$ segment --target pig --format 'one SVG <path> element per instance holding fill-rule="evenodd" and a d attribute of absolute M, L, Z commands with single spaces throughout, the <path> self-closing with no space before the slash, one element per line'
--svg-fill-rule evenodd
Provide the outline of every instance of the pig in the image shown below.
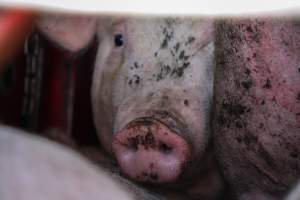
<path fill-rule="evenodd" d="M 153 200 L 166 199 L 158 194 L 148 192 L 144 189 L 136 186 L 128 181 L 109 173 L 93 164 L 78 154 L 63 146 L 32 134 L 31 135 L 15 128 L 4 126 L 0 126 L 0 200 L 63 200 L 67 199 L 80 200 L 88 199 L 93 200 L 99 199 L 108 200 L 126 199 L 127 200 L 140 199 Z"/>
<path fill-rule="evenodd" d="M 105 16 L 97 17 L 48 14 L 43 16 L 36 24 L 40 31 L 49 39 L 65 49 L 75 53 L 87 47 L 96 35 L 99 44 L 94 69 L 91 96 L 94 121 L 100 141 L 104 149 L 116 158 L 124 176 L 134 181 L 173 188 L 180 188 L 188 192 L 192 197 L 212 199 L 216 198 L 222 189 L 222 181 L 215 162 L 212 150 L 210 121 L 213 90 L 214 58 L 214 24 L 212 18 L 188 17 L 143 17 L 139 16 L 117 17 Z"/>
<path fill-rule="evenodd" d="M 279 16 L 271 18 L 248 18 L 220 20 L 216 25 L 216 71 L 214 88 L 215 96 L 214 106 L 213 137 L 215 153 L 223 175 L 230 185 L 234 198 L 241 200 L 250 199 L 265 199 L 272 200 L 283 199 L 285 194 L 289 189 L 300 177 L 300 64 L 300 20 L 296 17 L 284 18 Z"/>

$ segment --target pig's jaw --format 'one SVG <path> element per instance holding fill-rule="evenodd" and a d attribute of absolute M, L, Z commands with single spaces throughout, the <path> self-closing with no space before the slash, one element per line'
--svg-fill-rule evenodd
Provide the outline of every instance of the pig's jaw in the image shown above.
<path fill-rule="evenodd" d="M 156 120 L 147 118 L 141 118 L 131 122 L 114 136 L 112 147 L 117 159 L 123 173 L 130 178 L 141 182 L 160 183 L 168 183 L 176 181 L 179 178 L 190 159 L 191 153 L 190 147 L 186 141 L 177 134 L 162 123 Z"/>

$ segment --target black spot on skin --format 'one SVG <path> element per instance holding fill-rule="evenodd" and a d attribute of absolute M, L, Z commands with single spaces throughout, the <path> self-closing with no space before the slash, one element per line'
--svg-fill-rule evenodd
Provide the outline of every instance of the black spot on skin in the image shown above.
<path fill-rule="evenodd" d="M 268 89 L 272 88 L 271 81 L 268 79 L 267 78 L 265 85 L 264 84 L 263 88 Z"/>
<path fill-rule="evenodd" d="M 149 147 L 155 145 L 155 139 L 153 135 L 153 134 L 149 128 L 148 131 L 141 143 L 146 147 Z"/>
<path fill-rule="evenodd" d="M 173 39 L 174 32 L 167 29 L 167 27 L 164 27 L 163 30 L 164 39 L 163 40 L 160 47 L 161 49 L 165 49 L 168 45 L 169 41 L 171 41 L 172 37 Z"/>
<path fill-rule="evenodd" d="M 298 68 L 298 72 L 300 73 L 300 68 Z"/>
<path fill-rule="evenodd" d="M 250 75 L 251 73 L 252 72 L 248 69 L 246 69 L 245 73 L 246 75 Z"/>
<path fill-rule="evenodd" d="M 139 66 L 137 62 L 134 62 L 134 66 L 136 69 L 140 67 Z"/>
<path fill-rule="evenodd" d="M 264 124 L 262 123 L 261 124 L 260 122 L 259 127 L 261 130 L 264 126 Z"/>
<path fill-rule="evenodd" d="M 136 75 L 132 75 L 134 76 L 128 81 L 128 83 L 131 87 L 134 82 L 136 86 L 137 85 L 139 84 L 141 79 L 140 78 L 139 76 L 135 74 Z"/>
<path fill-rule="evenodd" d="M 165 49 L 168 45 L 168 40 L 166 39 L 164 39 L 161 45 L 161 49 Z"/>
<path fill-rule="evenodd" d="M 165 26 L 163 29 L 163 34 L 167 34 L 167 28 Z"/>
<path fill-rule="evenodd" d="M 194 42 L 195 41 L 195 37 L 191 36 L 190 37 L 189 35 L 188 40 L 186 44 L 190 44 Z"/>
<path fill-rule="evenodd" d="M 174 57 L 175 57 L 175 54 L 173 50 L 170 50 L 171 55 Z"/>
<path fill-rule="evenodd" d="M 299 101 L 300 101 L 300 91 L 297 95 L 296 99 Z"/>
<path fill-rule="evenodd" d="M 184 53 L 186 52 L 182 51 L 181 51 L 179 55 L 179 59 L 183 59 L 184 57 Z"/>
<path fill-rule="evenodd" d="M 276 100 L 274 96 L 271 100 L 275 102 Z"/>
<path fill-rule="evenodd" d="M 249 38 L 251 42 L 252 41 L 259 43 L 262 36 L 262 35 L 257 26 L 252 26 L 254 27 L 248 26 L 247 26 L 246 30 L 249 34 Z"/>
<path fill-rule="evenodd" d="M 186 64 L 186 62 L 180 67 L 178 67 L 173 69 L 171 74 L 172 76 L 175 75 L 180 78 L 181 77 L 183 76 L 184 72 L 184 71 L 190 64 L 188 61 Z"/>
<path fill-rule="evenodd" d="M 252 57 L 255 58 L 256 58 L 257 54 L 255 53 L 253 53 Z"/>
<path fill-rule="evenodd" d="M 228 114 L 231 115 L 238 117 L 239 117 L 239 116 L 244 114 L 248 108 L 247 107 L 242 105 L 238 103 L 229 103 L 223 102 L 222 104 L 222 108 L 226 111 L 227 111 Z"/>
<path fill-rule="evenodd" d="M 184 101 L 184 105 L 187 106 L 189 105 L 189 102 L 186 98 Z"/>
<path fill-rule="evenodd" d="M 155 181 L 159 180 L 158 179 L 158 175 L 155 173 L 151 173 L 150 176 L 151 179 Z"/>
<path fill-rule="evenodd" d="M 236 138 L 236 139 L 238 143 L 241 143 L 242 141 L 243 140 L 239 137 Z"/>
<path fill-rule="evenodd" d="M 156 51 L 154 54 L 154 57 L 157 57 L 158 53 Z"/>
<path fill-rule="evenodd" d="M 171 69 L 172 68 L 168 65 L 163 65 L 160 70 L 158 74 L 156 76 L 156 81 L 159 81 L 163 79 L 170 73 Z"/>
<path fill-rule="evenodd" d="M 253 31 L 252 27 L 250 26 L 249 25 L 246 29 L 247 31 L 252 33 Z"/>
<path fill-rule="evenodd" d="M 261 105 L 265 105 L 265 100 L 262 100 L 261 103 Z"/>
<path fill-rule="evenodd" d="M 154 163 L 150 163 L 150 166 L 148 167 L 153 168 L 154 167 Z"/>
<path fill-rule="evenodd" d="M 249 89 L 250 89 L 252 85 L 252 81 L 250 80 L 246 80 L 248 81 L 242 81 L 241 84 L 244 88 L 248 90 Z"/>
<path fill-rule="evenodd" d="M 290 44 L 284 40 L 281 42 L 286 46 L 288 46 Z"/>
<path fill-rule="evenodd" d="M 135 80 L 135 83 L 138 84 L 139 84 L 140 80 L 138 76 L 138 79 Z"/>
<path fill-rule="evenodd" d="M 175 46 L 174 45 L 175 52 L 178 52 L 178 50 L 180 46 L 181 45 L 177 42 Z"/>
<path fill-rule="evenodd" d="M 152 132 L 150 128 L 148 128 L 148 131 L 145 136 L 137 135 L 138 136 L 128 137 L 127 140 L 128 144 L 128 148 L 129 148 L 135 151 L 138 150 L 139 146 L 139 145 L 143 146 L 146 150 L 150 148 L 155 148 L 155 139 Z M 144 121 L 143 124 L 145 123 Z M 150 126 L 153 124 L 149 125 Z"/>
<path fill-rule="evenodd" d="M 181 51 L 178 58 L 181 60 L 187 61 L 186 60 L 190 57 L 185 55 L 185 51 L 183 51 L 185 50 Z"/>

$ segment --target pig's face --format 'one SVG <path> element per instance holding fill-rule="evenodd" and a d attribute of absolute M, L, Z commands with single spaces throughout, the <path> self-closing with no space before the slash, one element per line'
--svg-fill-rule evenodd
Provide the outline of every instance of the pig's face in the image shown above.
<path fill-rule="evenodd" d="M 38 26 L 48 37 L 62 46 L 72 51 L 77 51 L 87 45 L 96 33 L 99 43 L 98 52 L 95 65 L 92 88 L 92 101 L 95 125 L 103 147 L 109 152 L 115 155 L 123 173 L 132 179 L 144 182 L 181 184 L 196 179 L 202 174 L 214 171 L 212 165 L 211 153 L 208 149 L 210 134 L 209 120 L 213 83 L 213 67 L 214 35 L 212 19 L 190 18 L 136 18 L 120 19 L 108 17 L 97 18 L 85 16 L 75 17 L 65 15 L 57 17 L 45 17 Z M 210 180 L 206 176 L 203 180 Z"/>
<path fill-rule="evenodd" d="M 184 18 L 177 19 L 145 18 L 141 19 L 131 18 L 132 19 L 112 20 L 106 28 L 98 27 L 99 48 L 94 71 L 92 94 L 93 108 L 96 126 L 103 146 L 108 151 L 114 152 L 124 174 L 133 179 L 150 182 L 175 182 L 180 176 L 187 177 L 195 167 L 200 172 L 205 163 L 204 159 L 210 135 L 209 121 L 213 79 L 213 25 L 211 20 Z"/>

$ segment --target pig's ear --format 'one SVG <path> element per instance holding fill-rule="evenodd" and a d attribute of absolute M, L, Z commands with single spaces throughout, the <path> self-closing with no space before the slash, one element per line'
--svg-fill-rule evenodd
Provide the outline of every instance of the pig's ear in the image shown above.
<path fill-rule="evenodd" d="M 94 36 L 96 31 L 96 17 L 91 16 L 79 15 L 74 15 L 52 14 L 48 14 L 46 15 L 42 15 L 37 21 L 37 27 L 46 37 L 60 46 L 70 51 L 75 52 L 85 47 L 90 43 Z"/>

